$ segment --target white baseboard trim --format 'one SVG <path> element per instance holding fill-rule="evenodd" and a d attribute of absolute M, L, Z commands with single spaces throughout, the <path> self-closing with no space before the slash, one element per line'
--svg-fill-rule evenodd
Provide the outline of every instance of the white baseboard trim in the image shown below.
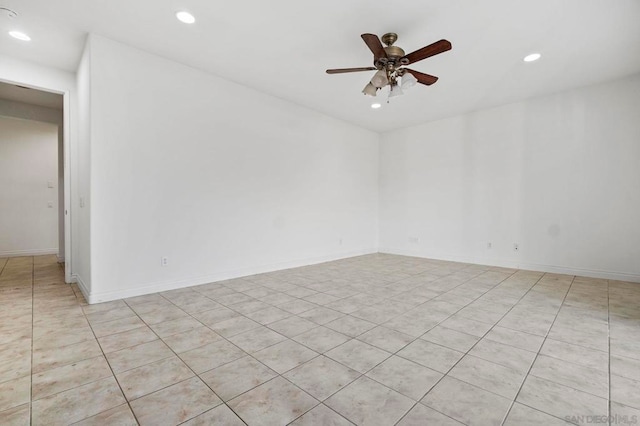
<path fill-rule="evenodd" d="M 640 283 L 640 274 L 607 271 L 601 270 L 552 265 L 523 262 L 519 262 L 510 260 L 494 259 L 459 256 L 440 253 L 426 253 L 416 250 L 381 247 L 379 253 L 393 254 L 440 260 L 468 263 L 482 265 L 528 270 L 552 273 L 582 276 L 587 277 Z"/>
<path fill-rule="evenodd" d="M 80 276 L 77 277 L 79 286 L 89 304 L 101 303 L 116 300 L 198 285 L 230 279 L 245 277 L 251 275 L 311 265 L 379 252 L 376 248 L 371 248 L 349 252 L 296 260 L 245 268 L 229 271 L 225 271 L 209 275 L 192 277 L 178 280 L 152 283 L 139 288 L 119 290 L 110 292 L 89 293 L 83 283 Z"/>
<path fill-rule="evenodd" d="M 81 291 L 84 296 L 87 303 L 91 302 L 88 302 L 90 296 L 89 291 L 86 285 L 80 276 L 76 274 L 72 274 L 72 282 L 78 283 L 78 287 Z"/>
<path fill-rule="evenodd" d="M 32 256 L 58 254 L 58 248 L 50 248 L 48 249 L 38 249 L 18 250 L 0 251 L 0 257 L 11 257 Z"/>

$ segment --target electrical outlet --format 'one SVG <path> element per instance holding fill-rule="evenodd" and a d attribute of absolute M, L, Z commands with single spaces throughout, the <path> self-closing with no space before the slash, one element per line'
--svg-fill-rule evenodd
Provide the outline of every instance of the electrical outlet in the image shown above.
<path fill-rule="evenodd" d="M 519 251 L 519 245 L 518 243 L 514 243 L 513 247 L 515 252 Z"/>
<path fill-rule="evenodd" d="M 52 201 L 49 201 L 47 204 L 48 208 L 53 208 L 54 204 Z"/>
<path fill-rule="evenodd" d="M 487 245 L 487 249 L 492 249 L 492 242 L 488 242 Z"/>
<path fill-rule="evenodd" d="M 162 257 L 161 260 L 161 266 L 168 266 L 168 257 Z"/>
<path fill-rule="evenodd" d="M 409 237 L 409 239 L 408 239 L 410 243 L 417 244 L 420 242 L 420 238 L 418 237 Z"/>

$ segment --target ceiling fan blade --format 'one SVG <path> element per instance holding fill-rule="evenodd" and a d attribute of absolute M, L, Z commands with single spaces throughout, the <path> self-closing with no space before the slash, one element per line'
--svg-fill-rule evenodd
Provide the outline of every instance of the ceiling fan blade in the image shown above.
<path fill-rule="evenodd" d="M 431 75 L 419 72 L 411 69 L 405 68 L 405 71 L 410 73 L 417 79 L 419 83 L 426 85 L 431 85 L 435 83 L 438 79 L 438 77 Z"/>
<path fill-rule="evenodd" d="M 361 67 L 359 68 L 355 68 L 335 69 L 330 69 L 326 70 L 327 75 L 328 74 L 333 74 L 348 73 L 353 72 L 370 71 L 377 70 L 377 68 L 373 67 Z"/>
<path fill-rule="evenodd" d="M 414 63 L 432 56 L 442 53 L 451 49 L 453 47 L 449 41 L 443 39 L 422 48 L 406 55 L 401 59 L 401 61 L 406 59 L 408 64 Z"/>
<path fill-rule="evenodd" d="M 374 55 L 374 62 L 381 58 L 386 58 L 387 55 L 382 44 L 380 39 L 377 35 L 373 34 L 366 33 L 361 35 L 362 38 Z"/>

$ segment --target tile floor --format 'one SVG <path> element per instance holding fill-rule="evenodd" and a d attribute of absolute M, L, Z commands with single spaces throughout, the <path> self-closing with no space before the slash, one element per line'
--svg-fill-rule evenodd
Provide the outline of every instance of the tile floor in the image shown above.
<path fill-rule="evenodd" d="M 138 425 L 246 425 L 462 425 L 634 424 L 640 421 L 640 284 L 377 254 L 95 305 L 87 305 L 75 285 L 63 285 L 63 273 L 53 257 L 0 258 L 0 425 Z"/>

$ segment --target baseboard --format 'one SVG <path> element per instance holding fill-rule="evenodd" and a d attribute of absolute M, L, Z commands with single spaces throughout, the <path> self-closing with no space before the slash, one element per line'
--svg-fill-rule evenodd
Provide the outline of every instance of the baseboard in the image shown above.
<path fill-rule="evenodd" d="M 100 303 L 176 289 L 230 279 L 239 278 L 255 274 L 271 272 L 287 269 L 311 265 L 358 256 L 363 255 L 377 253 L 377 248 L 372 248 L 318 257 L 298 259 L 291 261 L 282 262 L 221 272 L 214 274 L 203 276 L 189 277 L 184 279 L 153 283 L 139 288 L 119 290 L 111 292 L 89 293 L 81 282 L 81 278 L 78 275 L 78 280 L 79 286 L 89 304 Z"/>
<path fill-rule="evenodd" d="M 76 282 L 86 301 L 89 303 L 90 293 L 86 285 L 80 276 L 76 274 L 72 274 L 72 280 Z"/>
<path fill-rule="evenodd" d="M 0 257 L 12 257 L 33 256 L 58 254 L 58 248 L 50 248 L 48 249 L 36 249 L 20 250 L 0 251 Z"/>
<path fill-rule="evenodd" d="M 621 281 L 636 282 L 640 282 L 640 274 L 617 272 L 555 265 L 541 264 L 508 260 L 461 256 L 439 253 L 426 253 L 416 250 L 381 247 L 379 253 L 393 254 L 432 259 L 459 262 L 483 265 L 536 271 L 604 279 Z"/>

